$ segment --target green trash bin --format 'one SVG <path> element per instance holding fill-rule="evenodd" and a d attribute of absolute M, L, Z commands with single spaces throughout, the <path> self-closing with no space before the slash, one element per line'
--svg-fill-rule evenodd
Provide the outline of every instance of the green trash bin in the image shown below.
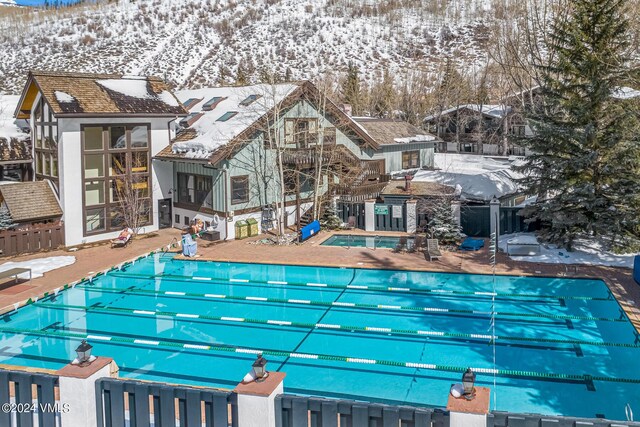
<path fill-rule="evenodd" d="M 259 235 L 258 222 L 257 220 L 253 218 L 248 218 L 247 223 L 249 228 L 248 235 L 251 237 Z"/>
<path fill-rule="evenodd" d="M 249 236 L 249 226 L 247 222 L 243 220 L 240 220 L 235 223 L 235 238 L 239 240 L 246 238 Z"/>

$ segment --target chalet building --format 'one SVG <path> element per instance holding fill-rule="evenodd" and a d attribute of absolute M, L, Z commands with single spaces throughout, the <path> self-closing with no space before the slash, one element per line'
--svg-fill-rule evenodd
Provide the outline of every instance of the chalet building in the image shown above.
<path fill-rule="evenodd" d="M 187 225 L 194 219 L 200 219 L 217 231 L 222 239 L 235 238 L 235 223 L 253 217 L 264 229 L 270 226 L 270 213 L 280 199 L 281 183 L 278 165 L 282 165 L 286 198 L 286 225 L 302 225 L 313 209 L 329 202 L 329 195 L 343 197 L 377 197 L 391 174 L 395 170 L 433 166 L 434 137 L 408 125 L 363 118 L 353 118 L 320 93 L 310 81 L 272 85 L 212 88 L 180 91 L 175 93 L 189 113 L 178 123 L 179 129 L 172 142 L 153 158 L 173 164 L 172 220 L 175 227 Z"/>
<path fill-rule="evenodd" d="M 428 116 L 424 121 L 425 127 L 432 133 L 438 136 L 442 141 L 437 148 L 439 152 L 484 154 L 488 155 L 511 156 L 509 155 L 521 156 L 525 155 L 525 149 L 513 143 L 513 137 L 523 137 L 532 135 L 531 130 L 519 113 L 519 109 L 506 103 L 495 105 L 468 104 L 446 110 L 434 115 Z"/>
<path fill-rule="evenodd" d="M 0 205 L 6 208 L 10 216 L 12 224 L 12 228 L 28 228 L 35 224 L 56 223 L 60 220 L 63 214 L 57 197 L 51 185 L 50 181 L 32 181 L 30 182 L 22 182 L 8 183 L 0 186 Z"/>
<path fill-rule="evenodd" d="M 119 75 L 46 72 L 33 72 L 29 74 L 15 111 L 15 118 L 28 121 L 31 135 L 35 180 L 48 180 L 59 199 L 63 215 L 65 242 L 68 246 L 112 238 L 118 235 L 124 224 L 123 212 L 126 201 L 121 196 L 123 187 L 130 186 L 136 196 L 142 233 L 160 228 L 160 206 L 163 200 L 171 197 L 170 191 L 173 185 L 171 165 L 151 159 L 167 147 L 174 136 L 171 124 L 178 117 L 187 116 L 187 112 L 162 80 L 152 77 L 131 77 Z M 41 202 L 32 198 L 31 203 L 36 204 Z"/>

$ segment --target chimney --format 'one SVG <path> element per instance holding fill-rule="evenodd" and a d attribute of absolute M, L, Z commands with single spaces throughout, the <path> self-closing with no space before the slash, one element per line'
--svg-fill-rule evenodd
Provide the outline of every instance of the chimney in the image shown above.
<path fill-rule="evenodd" d="M 346 114 L 349 116 L 352 116 L 352 108 L 351 104 L 344 103 L 340 105 L 340 109 Z"/>
<path fill-rule="evenodd" d="M 412 176 L 410 175 L 406 175 L 405 178 L 405 188 L 404 188 L 406 192 L 409 192 L 411 188 L 411 184 Z"/>

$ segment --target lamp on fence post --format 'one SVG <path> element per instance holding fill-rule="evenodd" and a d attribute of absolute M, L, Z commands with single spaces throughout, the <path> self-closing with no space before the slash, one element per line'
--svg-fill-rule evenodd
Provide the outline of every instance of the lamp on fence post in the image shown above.
<path fill-rule="evenodd" d="M 82 367 L 87 366 L 97 358 L 91 355 L 91 353 L 93 346 L 89 344 L 86 340 L 82 340 L 81 344 L 75 349 L 77 354 L 77 358 L 71 363 L 74 365 L 78 365 Z"/>
<path fill-rule="evenodd" d="M 474 399 L 475 395 L 475 386 L 474 388 L 476 376 L 474 372 L 469 367 L 463 375 L 462 379 L 463 391 L 463 395 L 465 399 L 470 400 Z"/>
<path fill-rule="evenodd" d="M 252 366 L 256 378 L 255 381 L 258 382 L 263 382 L 267 378 L 269 374 L 266 370 L 267 359 L 264 358 L 262 353 L 258 353 L 256 361 L 255 360 Z"/>

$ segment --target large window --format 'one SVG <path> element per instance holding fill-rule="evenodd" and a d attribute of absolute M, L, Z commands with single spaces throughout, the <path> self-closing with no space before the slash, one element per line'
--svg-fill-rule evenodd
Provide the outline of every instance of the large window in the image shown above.
<path fill-rule="evenodd" d="M 36 106 L 34 113 L 34 126 L 33 130 L 35 163 L 36 171 L 36 179 L 50 179 L 54 184 L 56 189 L 58 186 L 58 155 L 57 144 L 58 140 L 57 133 L 57 121 L 53 115 L 48 105 L 41 99 Z"/>
<path fill-rule="evenodd" d="M 149 155 L 149 125 L 118 125 L 110 126 L 88 125 L 82 127 L 83 169 L 83 198 L 85 225 L 85 235 L 121 230 L 126 224 L 125 217 L 137 216 L 139 226 L 151 223 L 151 177 L 149 173 L 150 160 Z"/>
<path fill-rule="evenodd" d="M 200 206 L 212 207 L 212 177 L 208 176 L 180 173 L 177 174 L 178 190 L 178 203 L 192 204 Z"/>
<path fill-rule="evenodd" d="M 407 169 L 418 168 L 420 160 L 419 159 L 419 151 L 417 150 L 415 151 L 407 151 L 402 153 L 402 168 Z"/>
<path fill-rule="evenodd" d="M 231 177 L 231 203 L 234 204 L 245 203 L 249 201 L 249 177 L 246 175 L 240 176 Z"/>
<path fill-rule="evenodd" d="M 312 144 L 316 144 L 318 142 L 317 137 L 317 133 L 318 123 L 317 119 L 295 118 L 297 119 L 285 119 L 285 140 L 287 144 L 293 144 L 298 148 L 305 148 Z"/>

